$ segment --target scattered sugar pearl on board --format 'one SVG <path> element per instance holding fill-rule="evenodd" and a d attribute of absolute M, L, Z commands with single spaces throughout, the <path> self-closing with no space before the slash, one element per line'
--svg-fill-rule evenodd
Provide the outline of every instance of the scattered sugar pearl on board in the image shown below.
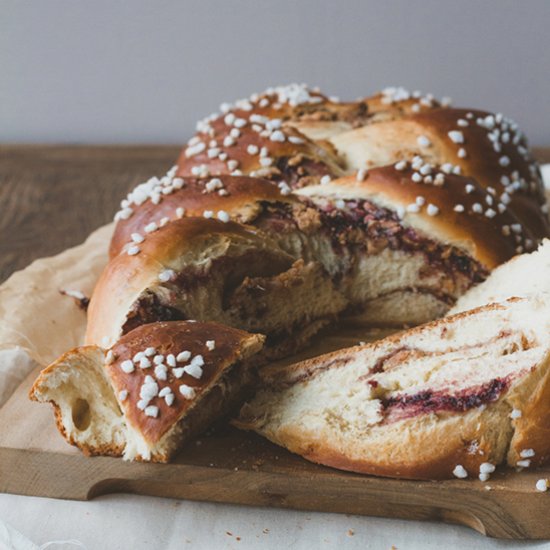
<path fill-rule="evenodd" d="M 491 474 L 495 471 L 496 467 L 493 463 L 485 462 L 480 465 L 479 472 L 479 479 L 484 482 L 488 480 Z"/>
<path fill-rule="evenodd" d="M 218 220 L 222 221 L 222 222 L 226 223 L 230 221 L 230 216 L 226 211 L 220 210 L 222 211 L 218 211 L 217 216 Z"/>
<path fill-rule="evenodd" d="M 468 477 L 468 473 L 462 465 L 457 465 L 453 470 L 453 475 L 458 478 L 463 479 Z"/>

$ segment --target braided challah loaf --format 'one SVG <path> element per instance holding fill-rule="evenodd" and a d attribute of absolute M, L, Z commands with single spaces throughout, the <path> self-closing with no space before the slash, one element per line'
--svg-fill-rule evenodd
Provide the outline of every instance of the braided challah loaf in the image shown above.
<path fill-rule="evenodd" d="M 221 112 L 202 121 L 175 165 L 163 178 L 153 178 L 135 188 L 121 204 L 109 252 L 110 258 L 90 301 L 86 340 L 98 365 L 103 353 L 136 334 L 161 333 L 161 324 L 198 319 L 265 335 L 265 347 L 254 358 L 256 364 L 296 352 L 323 326 L 338 320 L 366 325 L 400 326 L 421 323 L 443 315 L 467 289 L 484 280 L 492 269 L 518 253 L 534 249 L 550 230 L 539 170 L 517 125 L 500 115 L 450 108 L 445 102 L 396 88 L 353 103 L 344 103 L 298 84 L 272 89 L 221 108 Z M 70 369 L 64 357 L 46 370 L 32 392 L 34 399 L 54 401 L 61 410 L 71 410 L 79 383 L 68 374 L 56 379 L 57 370 L 79 373 L 78 362 L 89 363 L 89 348 L 71 352 Z M 157 407 L 158 416 L 148 422 L 157 422 L 168 413 L 158 406 L 162 384 L 154 380 L 158 387 L 145 402 L 136 383 L 128 387 L 120 422 L 132 424 L 147 407 Z M 61 429 L 71 442 L 90 441 L 98 423 L 91 422 L 82 430 L 59 415 Z M 163 460 L 171 453 L 133 445 L 126 457 Z M 188 433 L 184 412 L 169 446 L 177 449 Z M 98 387 L 120 390 L 111 367 L 104 372 Z M 79 445 L 99 454 L 110 443 L 102 435 L 100 444 Z M 61 379 L 72 388 L 65 393 L 48 381 Z M 170 364 L 165 378 L 170 385 L 178 384 Z M 175 391 L 175 403 L 183 398 Z"/>

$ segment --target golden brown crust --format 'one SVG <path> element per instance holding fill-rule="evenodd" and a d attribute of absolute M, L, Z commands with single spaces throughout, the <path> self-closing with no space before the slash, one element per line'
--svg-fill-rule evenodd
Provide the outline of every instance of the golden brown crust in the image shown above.
<path fill-rule="evenodd" d="M 334 200 L 341 199 L 366 199 L 393 210 L 401 210 L 405 225 L 410 225 L 437 241 L 456 246 L 464 250 L 487 268 L 492 269 L 515 255 L 521 247 L 527 248 L 526 240 L 534 243 L 535 236 L 529 233 L 515 233 L 512 229 L 520 223 L 511 210 L 498 211 L 497 199 L 486 193 L 474 179 L 452 174 L 444 174 L 444 182 L 440 185 L 413 181 L 412 176 L 416 173 L 408 163 L 406 168 L 398 170 L 394 165 L 371 169 L 361 182 L 354 176 L 336 179 L 327 185 L 310 187 L 299 191 L 300 195 L 311 197 L 330 197 Z M 433 172 L 443 174 L 434 168 Z"/>
<path fill-rule="evenodd" d="M 542 377 L 538 380 L 532 391 L 518 396 L 513 400 L 517 410 L 521 411 L 521 416 L 514 421 L 515 432 L 508 453 L 508 464 L 514 466 L 519 462 L 528 458 L 531 466 L 539 466 L 548 462 L 550 458 L 550 369 L 545 369 Z M 534 456 L 522 456 L 522 452 L 530 450 L 534 451 Z M 546 364 L 550 363 L 550 352 L 545 359 Z"/>
<path fill-rule="evenodd" d="M 147 200 L 140 205 L 134 205 L 131 217 L 119 220 L 112 238 L 109 253 L 111 258 L 120 253 L 125 246 L 132 243 L 131 235 L 136 233 L 142 236 L 148 236 L 144 228 L 153 221 L 160 226 L 163 219 L 173 221 L 185 217 L 203 217 L 204 213 L 210 211 L 215 219 L 220 211 L 228 213 L 232 220 L 242 223 L 249 223 L 259 211 L 259 202 L 275 202 L 291 204 L 298 204 L 299 200 L 292 194 L 282 194 L 280 189 L 267 180 L 249 177 L 223 175 L 213 182 L 214 178 L 185 178 L 182 188 L 164 196 L 159 204 L 154 204 L 151 200 Z M 211 192 L 208 186 L 213 184 Z M 177 210 L 183 208 L 183 212 Z"/>
<path fill-rule="evenodd" d="M 200 239 L 206 239 L 217 234 L 234 236 L 238 238 L 253 239 L 264 238 L 263 234 L 253 227 L 233 222 L 224 223 L 215 219 L 209 219 L 202 217 L 194 217 L 175 220 L 149 235 L 140 245 L 140 254 L 153 257 L 160 262 L 167 258 L 179 255 L 183 246 L 189 249 L 200 248 Z"/>
<path fill-rule="evenodd" d="M 332 101 L 318 92 L 299 86 L 285 89 L 274 89 L 224 108 L 221 114 L 213 115 L 198 123 L 198 132 L 178 158 L 178 175 L 183 177 L 196 175 L 213 176 L 233 173 L 264 177 L 278 182 L 284 181 L 293 188 L 307 185 L 325 175 L 335 176 L 341 174 L 341 169 L 331 144 L 312 141 L 299 130 L 299 121 L 309 128 L 317 124 L 344 123 L 354 128 L 366 119 L 366 102 L 341 103 Z"/>
<path fill-rule="evenodd" d="M 430 94 L 424 95 L 418 93 L 410 94 L 403 90 L 406 94 L 401 94 L 399 89 L 390 88 L 382 92 L 373 95 L 364 100 L 367 106 L 369 117 L 367 122 L 372 123 L 390 120 L 394 120 L 408 116 L 430 111 L 434 109 L 442 108 L 442 104 Z"/>
<path fill-rule="evenodd" d="M 139 246 L 140 252 L 136 255 L 120 254 L 111 260 L 102 273 L 91 298 L 88 310 L 88 320 L 85 343 L 109 346 L 120 336 L 119 330 L 124 323 L 131 306 L 145 288 L 159 284 L 159 273 L 171 267 L 183 267 L 183 262 L 191 256 L 198 254 L 210 243 L 219 242 L 221 247 L 226 243 L 243 243 L 247 246 L 270 250 L 270 243 L 267 237 L 252 227 L 232 222 L 224 223 L 217 220 L 196 217 L 175 220 L 149 234 Z"/>
<path fill-rule="evenodd" d="M 525 137 L 515 123 L 499 115 L 481 110 L 452 108 L 454 109 L 437 109 L 411 116 L 412 120 L 429 130 L 432 135 L 439 135 L 442 149 L 449 154 L 448 161 L 461 166 L 465 174 L 474 176 L 484 188 L 492 185 L 503 188 L 500 178 L 515 170 L 528 184 L 523 192 L 539 198 L 543 191 L 542 182 L 534 159 L 528 151 Z M 489 136 L 497 128 L 510 134 L 506 141 L 497 140 L 497 148 L 493 147 L 495 142 Z M 462 133 L 463 141 L 455 143 L 448 134 L 454 130 Z M 509 163 L 501 165 L 500 159 L 505 156 L 509 158 Z M 466 156 L 462 158 L 458 153 L 461 148 L 466 149 Z M 468 125 L 463 127 L 458 124 L 459 120 L 466 121 Z"/>
<path fill-rule="evenodd" d="M 340 154 L 347 160 L 348 168 L 364 166 L 370 167 L 385 165 L 403 160 L 411 160 L 413 156 L 419 155 L 430 163 L 438 165 L 449 163 L 460 170 L 460 174 L 473 178 L 482 189 L 493 194 L 495 205 L 503 203 L 521 223 L 526 233 L 537 240 L 550 234 L 550 230 L 539 169 L 537 164 L 529 152 L 526 140 L 516 124 L 499 114 L 495 115 L 484 111 L 463 109 L 437 108 L 414 114 L 391 118 L 338 135 L 332 141 Z"/>
<path fill-rule="evenodd" d="M 305 185 L 312 181 L 318 181 L 324 175 L 334 176 L 343 173 L 330 146 L 322 146 L 313 142 L 293 127 L 282 126 L 270 134 L 280 136 L 282 141 L 274 140 L 260 132 L 254 130 L 252 122 L 239 129 L 239 136 L 231 139 L 230 132 L 235 129 L 225 124 L 222 117 L 210 123 L 212 130 L 205 134 L 199 134 L 197 143 L 187 147 L 181 154 L 178 160 L 178 177 L 203 176 L 217 176 L 227 174 L 239 175 L 243 174 L 267 178 L 277 182 L 285 182 L 294 188 Z M 204 150 L 196 154 L 191 154 L 200 144 L 204 144 Z M 215 157 L 211 157 L 211 149 L 221 152 Z M 210 143 L 215 146 L 209 148 Z"/>
<path fill-rule="evenodd" d="M 405 479 L 430 480 L 448 479 L 452 477 L 454 468 L 459 464 L 475 477 L 481 464 L 488 461 L 492 451 L 490 443 L 482 435 L 485 425 L 480 423 L 480 414 L 471 414 L 461 422 L 460 428 L 453 431 L 447 429 L 432 433 L 427 437 L 421 434 L 419 428 L 412 423 L 407 440 L 401 443 L 410 449 L 379 448 L 376 458 L 371 460 L 353 457 L 354 449 L 344 448 L 335 441 L 331 441 L 323 432 L 304 434 L 302 430 L 291 427 L 283 427 L 275 432 L 259 429 L 260 433 L 272 441 L 313 462 L 339 469 L 364 474 Z M 256 429 L 254 422 L 247 424 L 246 420 L 233 422 L 240 429 Z M 471 443 L 476 442 L 475 452 L 472 452 Z"/>
<path fill-rule="evenodd" d="M 114 355 L 114 361 L 105 367 L 116 394 L 124 390 L 128 392 L 127 398 L 119 402 L 127 422 L 136 428 L 148 443 L 154 444 L 200 400 L 203 394 L 211 390 L 235 363 L 253 350 L 258 351 L 264 339 L 261 335 L 252 335 L 243 331 L 215 323 L 175 321 L 151 323 L 141 326 L 121 337 L 111 349 Z M 157 396 L 150 400 L 147 405 L 158 407 L 158 416 L 154 417 L 147 416 L 138 406 L 140 399 L 140 390 L 147 376 L 152 376 L 161 392 L 164 388 L 169 388 L 174 397 L 173 403 L 169 406 L 164 398 Z M 165 360 L 171 353 L 175 358 L 183 351 L 190 351 L 190 359 L 178 361 L 176 368 L 167 365 L 167 380 L 163 381 L 155 371 L 154 357 L 161 356 Z M 131 374 L 124 372 L 121 368 L 122 363 L 135 357 L 137 352 L 143 352 L 148 348 L 153 348 L 156 353 L 147 359 L 151 366 L 143 368 L 137 365 Z M 179 377 L 175 374 L 178 368 L 185 367 L 195 356 L 202 356 L 204 363 L 200 368 L 202 372 L 199 378 L 185 372 Z M 185 398 L 179 390 L 182 384 L 192 388 L 195 393 L 193 399 Z M 213 342 L 214 348 L 209 350 L 207 342 Z"/>
<path fill-rule="evenodd" d="M 516 192 L 510 194 L 511 201 L 508 207 L 518 218 L 525 228 L 531 231 L 535 238 L 539 239 L 549 234 L 550 228 L 547 215 L 542 212 L 540 206 L 545 203 L 544 191 L 539 169 L 535 159 L 531 156 L 526 139 L 511 120 L 501 130 L 501 134 L 506 132 L 509 136 L 507 143 L 497 142 L 496 150 L 489 136 L 495 130 L 496 124 L 488 128 L 477 121 L 494 120 L 498 115 L 483 111 L 462 109 L 447 109 L 416 115 L 415 120 L 441 136 L 447 137 L 446 144 L 447 158 L 454 157 L 451 162 L 460 165 L 464 174 L 474 177 L 483 188 L 494 187 L 499 195 L 505 192 L 507 185 L 503 183 L 503 177 L 513 181 L 522 182 L 522 187 Z M 460 130 L 464 137 L 464 143 L 458 146 L 448 138 L 449 132 Z M 464 128 L 456 126 L 459 119 L 469 121 L 468 127 Z M 468 152 L 466 158 L 459 158 L 458 153 L 462 147 Z M 502 159 L 508 159 L 506 166 L 501 164 Z M 465 119 L 469 113 L 473 114 L 472 119 Z"/>

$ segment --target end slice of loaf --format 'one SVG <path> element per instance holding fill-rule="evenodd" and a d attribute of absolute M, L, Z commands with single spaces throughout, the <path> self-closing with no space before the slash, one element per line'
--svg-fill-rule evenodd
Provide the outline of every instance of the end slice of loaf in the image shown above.
<path fill-rule="evenodd" d="M 242 402 L 245 392 L 255 378 L 254 364 L 263 345 L 264 337 L 217 324 L 173 321 L 147 324 L 137 328 L 124 336 L 107 352 L 97 346 L 85 346 L 68 352 L 42 371 L 30 391 L 31 400 L 53 403 L 58 428 L 68 442 L 80 448 L 85 454 L 120 456 L 130 460 L 165 462 L 191 437 L 199 433 Z"/>
<path fill-rule="evenodd" d="M 419 479 L 451 478 L 457 466 L 462 466 L 470 476 L 479 476 L 482 463 L 517 466 L 538 465 L 550 458 L 550 295 L 523 299 L 514 299 L 443 319 L 384 339 L 369 345 L 349 348 L 283 368 L 265 368 L 262 373 L 263 388 L 241 411 L 237 426 L 255 431 L 311 461 L 346 470 L 384 476 Z"/>

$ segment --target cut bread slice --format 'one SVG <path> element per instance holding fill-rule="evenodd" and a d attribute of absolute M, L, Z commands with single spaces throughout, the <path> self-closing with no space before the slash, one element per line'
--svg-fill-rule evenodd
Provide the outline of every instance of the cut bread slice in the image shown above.
<path fill-rule="evenodd" d="M 536 251 L 514 257 L 509 261 L 493 270 L 489 277 L 482 283 L 472 288 L 462 296 L 450 311 L 450 315 L 491 303 L 500 302 L 512 297 L 523 297 L 537 294 L 543 292 L 550 293 L 550 239 L 545 239 Z"/>
<path fill-rule="evenodd" d="M 262 388 L 251 402 L 243 406 L 236 426 L 253 430 L 311 461 L 346 470 L 383 476 L 423 479 L 449 478 L 456 472 L 478 477 L 482 463 L 496 465 L 504 462 L 512 466 L 539 465 L 550 458 L 550 295 L 523 299 L 514 299 L 450 317 L 389 337 L 369 345 L 349 348 L 286 367 L 268 367 L 262 370 Z M 482 474 L 493 466 L 481 467 Z"/>
<path fill-rule="evenodd" d="M 86 346 L 69 351 L 42 372 L 31 389 L 31 400 L 53 403 L 58 428 L 68 442 L 80 448 L 85 454 L 120 456 L 132 460 L 166 462 L 191 437 L 199 433 L 242 401 L 244 393 L 256 377 L 252 366 L 265 338 L 218 324 L 175 321 L 148 324 L 137 328 L 124 336 L 107 352 L 97 346 Z"/>

